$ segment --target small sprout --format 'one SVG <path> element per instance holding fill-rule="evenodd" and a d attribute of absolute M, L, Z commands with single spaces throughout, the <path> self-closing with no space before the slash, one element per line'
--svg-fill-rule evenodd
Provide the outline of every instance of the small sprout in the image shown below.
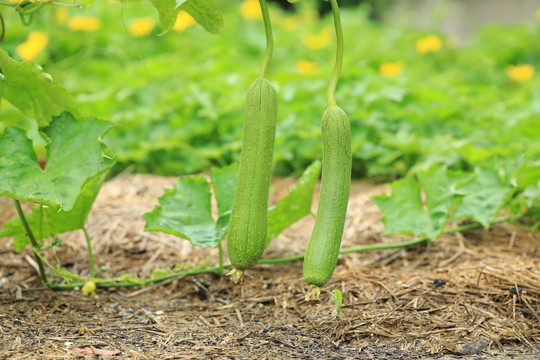
<path fill-rule="evenodd" d="M 86 283 L 82 288 L 81 291 L 83 295 L 88 296 L 95 296 L 96 294 L 96 284 L 91 280 L 87 282 Z"/>
<path fill-rule="evenodd" d="M 342 294 L 340 290 L 338 289 L 336 289 L 332 291 L 331 294 L 335 302 L 336 307 L 335 310 L 340 322 L 342 321 L 342 313 L 341 309 L 342 305 Z"/>

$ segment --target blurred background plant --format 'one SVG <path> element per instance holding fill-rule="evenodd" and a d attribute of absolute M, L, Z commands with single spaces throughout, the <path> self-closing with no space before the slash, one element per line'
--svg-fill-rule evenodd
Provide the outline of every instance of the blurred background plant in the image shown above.
<path fill-rule="evenodd" d="M 88 10 L 49 6 L 36 13 L 31 27 L 24 27 L 17 17 L 4 12 L 6 35 L 1 46 L 18 60 L 39 64 L 73 94 L 83 115 L 92 115 L 118 123 L 105 139 L 118 158 L 117 172 L 129 167 L 132 171 L 168 175 L 192 174 L 214 165 L 228 165 L 239 157 L 245 92 L 258 70 L 260 57 L 264 50 L 264 37 L 257 0 L 216 1 L 224 15 L 225 27 L 223 36 L 211 35 L 199 27 L 187 13 L 181 11 L 172 32 L 162 35 L 157 14 L 150 2 L 127 3 L 121 18 L 122 4 L 108 0 L 94 3 Z M 528 22 L 509 25 L 485 25 L 465 39 L 460 31 L 453 33 L 445 27 L 445 15 L 454 10 L 443 7 L 436 8 L 429 28 L 411 27 L 410 15 L 390 1 L 351 1 L 341 1 L 346 45 L 344 68 L 338 96 L 350 118 L 353 134 L 353 175 L 383 181 L 439 166 L 457 170 L 468 170 L 499 158 L 522 156 L 531 170 L 539 165 L 540 151 L 537 130 L 540 126 L 540 80 L 534 71 L 540 64 L 540 26 L 533 11 Z M 269 77 L 279 93 L 279 112 L 275 156 L 275 175 L 297 175 L 312 161 L 321 157 L 320 116 L 325 107 L 324 96 L 334 53 L 332 23 L 324 1 L 303 0 L 293 5 L 281 1 L 270 3 L 275 33 L 275 51 Z M 4 101 L 0 109 L 0 132 L 5 126 L 14 125 L 27 129 L 41 152 L 44 143 L 39 137 L 36 124 Z"/>

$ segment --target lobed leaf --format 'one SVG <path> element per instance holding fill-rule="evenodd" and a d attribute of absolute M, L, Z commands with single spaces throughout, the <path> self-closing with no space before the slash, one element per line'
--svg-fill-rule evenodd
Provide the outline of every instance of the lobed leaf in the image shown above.
<path fill-rule="evenodd" d="M 487 168 L 476 168 L 474 178 L 459 189 L 464 192 L 464 196 L 452 215 L 452 219 L 458 219 L 471 218 L 485 227 L 489 227 L 492 221 L 498 214 L 508 198 L 513 193 L 514 189 L 511 184 L 504 184 L 495 169 Z"/>
<path fill-rule="evenodd" d="M 196 22 L 209 32 L 213 34 L 222 34 L 224 26 L 223 21 L 223 16 L 216 5 L 213 0 L 177 0 L 177 5 L 176 3 L 177 10 L 183 10 L 190 14 L 194 18 Z"/>
<path fill-rule="evenodd" d="M 426 198 L 426 207 L 431 218 L 432 224 L 437 236 L 443 231 L 446 224 L 450 217 L 450 213 L 457 200 L 463 197 L 464 193 L 458 188 L 472 179 L 473 174 L 468 174 L 458 171 L 450 171 L 443 167 L 437 170 L 418 174 L 419 182 L 424 191 Z"/>
<path fill-rule="evenodd" d="M 93 203 L 105 178 L 107 171 L 105 170 L 97 174 L 87 181 L 83 187 L 73 208 L 69 211 L 63 211 L 58 207 L 44 207 L 41 212 L 39 208 L 34 208 L 31 213 L 24 214 L 32 233 L 36 236 L 41 239 L 74 230 L 83 229 L 87 218 Z M 19 217 L 15 217 L 4 223 L 4 230 L 0 232 L 0 237 L 9 236 L 13 236 L 13 245 L 16 252 L 22 251 L 30 242 L 26 234 L 25 230 Z"/>
<path fill-rule="evenodd" d="M 146 231 L 160 231 L 174 235 L 188 240 L 194 245 L 205 247 L 216 247 L 220 239 L 216 238 L 215 222 L 211 213 L 211 202 L 210 185 L 203 176 L 198 176 L 194 177 L 183 177 L 178 179 L 174 189 L 166 190 L 164 195 L 159 198 L 159 205 L 151 212 L 144 214 L 147 221 L 145 228 Z"/>
<path fill-rule="evenodd" d="M 225 235 L 228 228 L 238 175 L 238 164 L 233 164 L 220 169 L 214 168 L 210 173 L 211 182 L 216 199 L 218 210 L 218 218 L 216 222 L 213 218 L 211 211 L 211 200 L 210 185 L 206 179 L 202 176 L 180 178 L 177 182 L 174 189 L 166 190 L 164 195 L 159 198 L 159 205 L 152 211 L 144 215 L 147 221 L 145 231 L 161 231 L 189 240 L 193 245 L 205 247 L 216 247 Z M 268 242 L 275 237 L 284 229 L 301 218 L 310 213 L 314 187 L 320 173 L 321 163 L 317 161 L 308 167 L 298 182 L 288 195 L 276 203 L 276 205 L 269 209 L 269 231 Z"/>
<path fill-rule="evenodd" d="M 176 7 L 176 0 L 149 0 L 157 11 L 162 29 L 162 34 L 166 33 L 172 29 L 176 21 L 177 14 Z"/>
<path fill-rule="evenodd" d="M 33 64 L 17 62 L 9 56 L 7 52 L 0 48 L 0 71 L 4 76 L 2 96 L 26 115 L 36 120 L 40 126 L 44 126 L 48 125 L 52 118 L 61 114 L 62 112 L 67 111 L 77 114 L 76 106 L 67 91 L 47 73 L 43 72 L 41 68 Z"/>
<path fill-rule="evenodd" d="M 57 207 L 67 212 L 73 208 L 84 184 L 90 179 L 100 173 L 107 170 L 114 164 L 115 160 L 104 155 L 105 146 L 101 140 L 102 136 L 111 128 L 111 123 L 93 118 L 79 120 L 74 118 L 70 113 L 64 113 L 58 117 L 54 118 L 50 125 L 42 129 L 42 134 L 47 140 L 45 170 L 41 169 L 31 140 L 27 138 L 24 131 L 18 128 L 7 127 L 0 136 L 0 195 L 37 204 Z"/>
<path fill-rule="evenodd" d="M 372 197 L 373 200 L 383 213 L 383 222 L 385 229 L 384 234 L 391 235 L 399 234 L 414 235 L 419 235 L 427 237 L 431 237 L 435 236 L 437 232 L 434 228 L 428 212 L 424 210 L 420 190 L 420 186 L 412 176 L 391 183 L 391 195 L 384 194 Z"/>
<path fill-rule="evenodd" d="M 216 237 L 219 241 L 224 237 L 228 227 L 236 187 L 238 179 L 238 164 L 234 163 L 226 167 L 220 168 L 212 168 L 210 174 L 211 179 L 214 192 L 217 203 L 218 211 L 218 219 L 216 225 Z"/>
<path fill-rule="evenodd" d="M 304 172 L 299 180 L 288 194 L 269 209 L 267 247 L 271 240 L 275 238 L 285 229 L 307 215 L 311 213 L 311 207 L 315 186 L 320 175 L 322 165 L 320 161 L 314 161 Z"/>
<path fill-rule="evenodd" d="M 439 236 L 443 231 L 448 220 L 470 219 L 488 227 L 517 188 L 514 176 L 519 170 L 522 162 L 504 162 L 503 171 L 498 171 L 493 168 L 475 168 L 474 173 L 468 173 L 452 171 L 443 168 L 433 171 L 418 174 L 419 183 L 411 176 L 395 182 L 391 184 L 392 194 L 375 196 L 373 199 L 383 213 L 383 221 L 385 228 L 385 234 L 396 234 L 417 235 L 432 238 Z M 425 195 L 425 207 L 421 195 L 421 187 Z"/>

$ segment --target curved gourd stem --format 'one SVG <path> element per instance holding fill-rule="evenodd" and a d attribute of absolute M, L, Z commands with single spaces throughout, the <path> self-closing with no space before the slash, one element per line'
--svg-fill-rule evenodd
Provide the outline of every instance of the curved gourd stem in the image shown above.
<path fill-rule="evenodd" d="M 259 0 L 260 5 L 263 16 L 264 23 L 266 36 L 266 47 L 265 54 L 261 68 L 259 74 L 259 79 L 265 79 L 267 75 L 267 70 L 272 57 L 274 43 L 273 42 L 273 37 L 271 23 L 266 0 Z"/>
<path fill-rule="evenodd" d="M 327 107 L 337 106 L 335 98 L 335 92 L 342 68 L 344 45 L 343 34 L 342 30 L 341 21 L 337 0 L 330 0 L 331 5 L 332 9 L 337 40 L 337 47 L 335 63 L 334 71 L 327 90 Z"/>

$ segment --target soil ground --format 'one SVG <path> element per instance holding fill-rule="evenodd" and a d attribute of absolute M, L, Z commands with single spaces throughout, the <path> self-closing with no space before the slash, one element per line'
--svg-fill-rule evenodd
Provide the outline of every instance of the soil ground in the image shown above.
<path fill-rule="evenodd" d="M 325 288 L 342 290 L 343 296 L 343 320 L 337 318 L 331 296 L 323 292 L 319 305 L 307 304 L 304 299 L 307 287 L 302 278 L 302 262 L 258 266 L 249 271 L 249 276 L 242 285 L 234 285 L 224 276 L 207 274 L 175 279 L 146 287 L 99 289 L 95 297 L 82 296 L 81 291 L 53 291 L 40 285 L 29 248 L 17 255 L 13 252 L 9 238 L 0 239 L 0 359 L 56 359 L 116 357 L 130 359 L 446 359 L 466 358 L 485 359 L 540 359 L 540 236 L 508 224 L 501 224 L 490 228 L 446 235 L 429 244 L 409 248 L 341 255 L 334 275 Z M 170 269 L 179 264 L 217 264 L 218 250 L 196 248 L 186 241 L 162 233 L 145 232 L 142 214 L 153 209 L 164 187 L 171 187 L 175 179 L 144 175 L 122 175 L 105 184 L 89 217 L 87 227 L 92 239 L 97 265 L 108 269 L 102 276 L 112 277 L 127 273 L 147 279 L 155 268 Z M 382 237 L 381 214 L 368 196 L 386 191 L 385 187 L 362 183 L 353 183 L 342 247 L 403 240 L 397 237 Z M 313 225 L 313 218 L 307 217 L 291 227 L 273 241 L 264 257 L 273 258 L 303 253 Z M 81 231 L 62 235 L 64 246 L 56 253 L 65 268 L 79 275 L 89 276 L 89 268 L 84 237 Z M 15 215 L 10 199 L 0 197 L 0 223 Z M 282 196 L 293 183 L 289 178 L 274 181 L 273 201 Z"/>

